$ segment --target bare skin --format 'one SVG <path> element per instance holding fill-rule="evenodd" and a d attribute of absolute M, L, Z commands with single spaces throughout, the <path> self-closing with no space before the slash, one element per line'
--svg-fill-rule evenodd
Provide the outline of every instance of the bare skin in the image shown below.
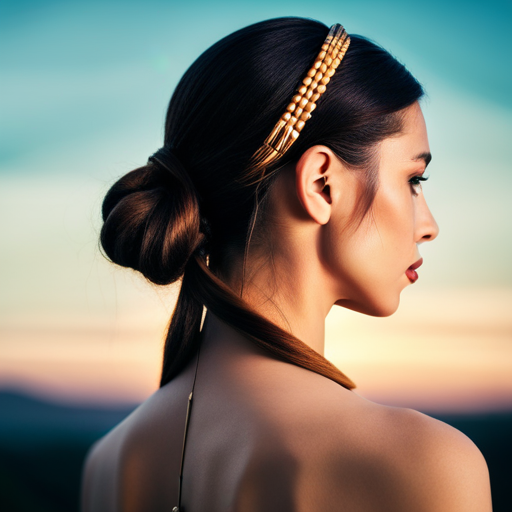
<path fill-rule="evenodd" d="M 315 373 L 272 358 L 209 312 L 205 321 L 185 460 L 182 503 L 185 512 L 256 511 L 433 512 L 488 512 L 492 510 L 487 465 L 477 447 L 462 433 L 443 423 L 415 411 L 377 405 Z M 268 252 L 257 246 L 248 259 L 249 279 L 244 285 L 244 297 L 256 310 L 324 354 L 324 320 L 334 303 L 373 316 L 388 316 L 398 309 L 400 291 L 411 283 L 404 271 L 420 257 L 418 246 L 437 237 L 438 228 L 426 204 L 421 188 L 409 180 L 425 171 L 425 158 L 414 158 L 429 151 L 425 123 L 418 103 L 407 109 L 403 133 L 383 141 L 379 148 L 379 186 L 372 211 L 355 230 L 352 216 L 360 191 L 357 178 L 325 145 L 308 148 L 294 168 L 283 170 L 271 192 L 270 204 L 272 264 L 266 264 Z M 187 398 L 191 390 L 196 361 L 195 357 L 180 375 L 149 398 L 137 410 L 95 445 L 87 460 L 83 488 L 83 511 L 170 511 L 177 503 L 178 481 Z M 235 289 L 240 287 L 241 265 L 239 260 L 221 277 Z"/>

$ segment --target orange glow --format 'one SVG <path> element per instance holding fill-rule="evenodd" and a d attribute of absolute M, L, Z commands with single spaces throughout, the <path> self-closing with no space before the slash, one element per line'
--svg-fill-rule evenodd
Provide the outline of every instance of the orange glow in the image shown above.
<path fill-rule="evenodd" d="M 326 321 L 326 356 L 356 382 L 358 393 L 370 399 L 384 403 L 433 410 L 486 410 L 512 407 L 512 321 L 508 312 L 512 303 L 512 290 L 408 290 L 397 313 L 389 318 L 372 318 L 335 306 Z M 67 400 L 114 402 L 136 402 L 144 399 L 158 388 L 163 336 L 172 304 L 145 300 L 142 304 L 122 307 L 111 320 L 99 315 L 96 319 L 32 317 L 30 324 L 13 318 L 2 327 L 2 356 L 0 360 L 0 385 L 17 385 L 36 392 Z"/>

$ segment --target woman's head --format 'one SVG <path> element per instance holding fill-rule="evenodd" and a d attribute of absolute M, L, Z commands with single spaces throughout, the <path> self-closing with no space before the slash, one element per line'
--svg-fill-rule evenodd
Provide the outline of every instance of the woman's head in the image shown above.
<path fill-rule="evenodd" d="M 328 32 L 328 27 L 314 20 L 299 18 L 278 18 L 251 25 L 224 38 L 205 51 L 184 74 L 172 96 L 166 118 L 164 143 L 183 165 L 171 165 L 169 171 L 151 163 L 128 174 L 117 182 L 106 197 L 103 207 L 104 224 L 101 240 L 106 253 L 113 261 L 142 271 L 147 278 L 159 284 L 171 283 L 184 273 L 182 293 L 194 296 L 196 313 L 207 300 L 197 295 L 199 280 L 214 279 L 206 267 L 198 270 L 206 255 L 210 256 L 210 271 L 221 277 L 228 261 L 241 260 L 257 204 L 259 210 L 253 238 L 261 243 L 271 226 L 266 225 L 266 200 L 282 170 L 295 166 L 310 148 L 321 146 L 328 148 L 353 179 L 358 192 L 350 227 L 356 229 L 367 217 L 379 187 L 380 144 L 401 134 L 407 110 L 424 94 L 421 86 L 403 66 L 387 52 L 363 37 L 352 35 L 349 49 L 299 138 L 278 162 L 268 168 L 261 183 L 248 185 L 244 181 L 251 156 L 261 145 L 288 104 L 298 84 L 315 59 Z M 187 272 L 197 285 L 186 292 Z M 218 297 L 212 287 L 212 297 Z"/>
<path fill-rule="evenodd" d="M 291 259 L 290 252 L 303 252 L 303 260 L 309 262 L 308 270 L 323 291 L 321 296 L 329 308 L 333 303 L 373 316 L 388 316 L 396 311 L 401 291 L 414 280 L 415 274 L 407 269 L 420 259 L 418 245 L 437 237 L 438 227 L 427 206 L 420 184 L 431 157 L 425 123 L 419 104 L 415 103 L 403 111 L 402 129 L 399 133 L 380 142 L 376 151 L 378 172 L 378 186 L 369 213 L 357 224 L 353 220 L 361 195 L 361 185 L 356 174 L 334 154 L 331 149 L 323 145 L 312 146 L 302 155 L 298 162 L 281 171 L 271 192 L 270 212 L 276 228 L 269 231 L 274 239 L 272 244 L 280 255 L 287 251 L 279 246 L 291 246 L 283 260 Z"/>

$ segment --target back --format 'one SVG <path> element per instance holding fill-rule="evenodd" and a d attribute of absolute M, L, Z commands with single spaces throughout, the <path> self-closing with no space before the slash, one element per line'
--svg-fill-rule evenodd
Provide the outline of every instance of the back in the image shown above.
<path fill-rule="evenodd" d="M 455 429 L 414 411 L 377 405 L 317 374 L 270 358 L 256 349 L 237 345 L 229 357 L 221 347 L 202 349 L 187 442 L 183 478 L 182 505 L 185 512 L 274 510 L 283 512 L 317 510 L 332 511 L 491 510 L 485 462 L 472 442 Z M 84 511 L 170 511 L 177 503 L 178 482 L 187 400 L 192 385 L 195 357 L 181 375 L 159 390 L 95 446 L 88 459 L 84 479 Z M 456 495 L 459 508 L 438 508 Z"/>

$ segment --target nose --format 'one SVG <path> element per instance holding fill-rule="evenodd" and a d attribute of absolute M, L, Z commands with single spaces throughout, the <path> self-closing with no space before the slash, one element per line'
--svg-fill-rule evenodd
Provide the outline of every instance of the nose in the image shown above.
<path fill-rule="evenodd" d="M 417 243 L 420 243 L 428 241 L 433 241 L 439 235 L 439 227 L 428 206 L 422 193 L 420 200 L 421 204 L 418 212 L 416 236 Z"/>

